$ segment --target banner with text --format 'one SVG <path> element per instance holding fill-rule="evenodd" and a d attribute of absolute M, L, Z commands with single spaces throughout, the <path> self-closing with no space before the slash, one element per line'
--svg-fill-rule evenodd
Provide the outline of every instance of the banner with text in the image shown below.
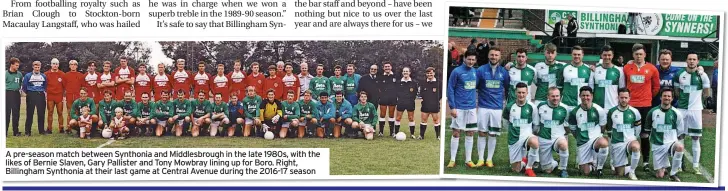
<path fill-rule="evenodd" d="M 634 18 L 630 18 L 629 12 L 598 12 L 565 10 L 546 10 L 546 22 L 549 24 L 544 26 L 546 30 L 551 30 L 555 23 L 563 20 L 567 20 L 568 15 L 574 15 L 579 25 L 579 32 L 586 33 L 606 33 L 617 34 L 620 25 L 624 24 L 629 29 L 633 22 L 637 34 L 646 35 L 668 36 L 681 37 L 697 37 L 701 38 L 707 36 L 712 38 L 716 38 L 716 33 L 712 33 L 717 29 L 718 18 L 714 15 L 676 14 L 642 13 L 637 13 Z"/>
<path fill-rule="evenodd" d="M 5 156 L 5 181 L 35 181 L 39 180 L 52 181 L 103 180 L 223 180 L 246 179 L 309 179 L 324 178 L 329 175 L 329 164 L 330 156 L 329 149 L 305 149 L 301 148 L 269 149 L 171 149 L 164 148 L 154 149 L 131 148 L 127 149 L 109 149 L 105 148 L 95 149 L 7 149 Z"/>

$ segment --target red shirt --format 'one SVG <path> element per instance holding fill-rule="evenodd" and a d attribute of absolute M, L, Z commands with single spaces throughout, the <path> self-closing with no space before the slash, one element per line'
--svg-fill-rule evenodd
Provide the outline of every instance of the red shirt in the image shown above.
<path fill-rule="evenodd" d="M 105 74 L 103 73 L 99 73 L 97 80 L 97 84 L 99 84 L 109 82 L 113 82 L 116 76 L 112 73 Z M 112 97 L 114 94 L 114 92 L 118 90 L 115 86 L 111 86 L 113 87 L 106 87 L 98 89 L 98 96 L 102 96 L 99 98 L 103 98 L 104 97 L 104 93 L 106 90 L 110 90 L 112 93 Z M 126 92 L 124 91 L 122 92 L 117 92 L 117 94 L 121 94 L 123 98 L 123 94 Z M 100 97 L 95 97 L 98 98 Z"/>
<path fill-rule="evenodd" d="M 204 91 L 206 93 L 206 97 L 207 97 L 210 91 L 210 89 L 212 78 L 208 73 L 202 73 L 202 74 L 198 72 L 198 73 L 193 74 L 193 79 L 192 84 L 193 82 L 193 88 L 195 97 L 198 97 L 196 96 L 200 91 Z"/>
<path fill-rule="evenodd" d="M 65 88 L 66 94 L 78 95 L 80 91 L 80 89 L 84 83 L 84 79 L 85 75 L 82 73 L 75 71 L 71 71 L 69 72 L 64 74 L 62 81 L 63 85 Z M 76 100 L 72 100 L 70 101 L 74 101 Z"/>
<path fill-rule="evenodd" d="M 58 96 L 62 96 L 64 90 L 63 77 L 65 73 L 59 70 L 56 72 L 52 72 L 51 70 L 47 70 L 49 71 L 45 72 L 47 83 L 47 94 L 52 95 Z"/>
<path fill-rule="evenodd" d="M 262 97 L 265 97 L 263 87 L 263 82 L 265 79 L 265 75 L 264 77 L 263 73 L 258 73 L 258 75 L 256 77 L 255 75 L 251 73 L 245 78 L 245 82 L 247 86 L 254 86 L 257 94 Z"/>
<path fill-rule="evenodd" d="M 246 84 L 245 75 L 243 71 L 236 72 L 232 72 L 228 73 L 227 78 L 231 80 L 230 86 L 230 90 L 236 92 L 239 98 L 243 97 L 245 93 Z"/>
<path fill-rule="evenodd" d="M 115 69 L 113 73 L 115 77 L 114 76 L 113 80 L 116 80 L 116 78 L 123 79 L 128 79 L 133 77 L 136 76 L 135 72 L 133 68 L 126 66 L 128 67 L 119 67 Z M 116 99 L 119 100 L 123 98 L 123 95 L 125 91 L 130 90 L 132 89 L 132 85 L 127 83 L 119 83 L 121 84 L 116 84 L 116 88 L 117 94 Z M 132 83 L 134 83 L 133 80 Z"/>
<path fill-rule="evenodd" d="M 143 74 L 138 74 L 135 78 L 134 90 L 136 99 L 137 102 L 141 102 L 141 94 L 145 92 L 149 94 L 151 99 L 151 94 L 152 86 L 151 79 L 150 75 L 146 74 L 142 75 Z M 161 100 L 161 97 L 156 97 L 155 100 Z"/>
<path fill-rule="evenodd" d="M 287 99 L 287 92 L 290 90 L 294 91 L 294 96 L 295 100 L 298 100 L 300 91 L 296 91 L 300 88 L 300 81 L 297 75 L 293 74 L 289 76 L 285 74 L 281 80 L 282 80 L 284 86 L 283 91 L 283 98 L 281 99 Z"/>
<path fill-rule="evenodd" d="M 273 89 L 275 93 L 275 99 L 280 100 L 282 100 L 284 88 L 283 90 L 283 84 L 281 79 L 278 75 L 274 78 L 271 77 L 265 78 L 263 86 L 263 92 L 267 92 L 269 89 Z"/>
<path fill-rule="evenodd" d="M 186 71 L 182 71 L 182 72 L 175 70 L 172 74 L 173 81 L 172 82 L 172 87 L 175 93 L 176 93 L 176 91 L 181 89 L 185 91 L 185 97 L 188 98 L 190 97 L 190 91 L 192 83 L 191 84 L 192 80 L 190 79 L 192 76 L 191 72 Z M 197 96 L 193 96 L 191 97 L 195 97 Z"/>
<path fill-rule="evenodd" d="M 228 102 L 230 95 L 230 88 L 231 80 L 227 77 L 223 75 L 224 76 L 215 75 L 212 80 L 212 88 L 213 96 L 217 94 L 218 93 L 220 93 L 224 102 Z"/>
<path fill-rule="evenodd" d="M 627 88 L 631 91 L 631 98 L 629 104 L 634 107 L 652 107 L 652 99 L 654 95 L 657 95 L 660 87 L 660 80 L 659 73 L 657 69 L 652 63 L 647 62 L 639 69 L 636 64 L 628 64 L 624 66 L 625 83 Z"/>
<path fill-rule="evenodd" d="M 164 91 L 168 92 L 172 91 L 172 83 L 169 81 L 172 79 L 170 75 L 156 75 L 152 80 L 152 87 L 154 91 L 154 94 L 155 98 L 161 99 L 161 92 Z M 169 95 L 173 95 L 171 92 Z"/>
<path fill-rule="evenodd" d="M 90 73 L 85 74 L 83 78 L 85 82 L 82 86 L 86 88 L 88 97 L 92 99 L 96 100 L 96 96 L 98 93 L 97 81 L 99 80 L 100 73 L 96 72 L 92 74 Z M 99 97 L 99 98 L 103 97 L 103 95 L 97 97 Z"/>

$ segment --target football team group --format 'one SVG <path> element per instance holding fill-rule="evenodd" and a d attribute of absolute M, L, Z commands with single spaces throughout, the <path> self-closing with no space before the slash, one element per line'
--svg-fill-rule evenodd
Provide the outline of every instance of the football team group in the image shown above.
<path fill-rule="evenodd" d="M 532 66 L 527 64 L 527 54 L 525 49 L 517 50 L 516 64 L 500 65 L 502 51 L 497 47 L 492 47 L 488 53 L 489 64 L 475 68 L 477 53 L 470 50 L 466 53 L 462 64 L 453 70 L 449 76 L 447 96 L 452 122 L 450 126 L 453 130 L 450 142 L 450 160 L 446 167 L 453 168 L 455 164 L 461 135 L 465 134 L 464 139 L 465 166 L 472 168 L 484 166 L 494 167 L 492 160 L 496 146 L 496 141 L 502 130 L 501 126 L 508 128 L 507 135 L 510 166 L 514 172 L 522 172 L 529 176 L 536 176 L 533 167 L 539 167 L 543 173 L 557 172 L 562 177 L 568 177 L 569 147 L 576 147 L 576 162 L 582 174 L 600 177 L 608 156 L 617 176 L 627 176 L 633 180 L 637 180 L 635 172 L 642 158 L 644 171 L 654 171 L 657 178 L 669 177 L 671 181 L 680 181 L 677 172 L 683 171 L 684 137 L 692 138 L 693 170 L 699 175 L 700 141 L 702 130 L 703 99 L 710 96 L 711 81 L 699 65 L 698 54 L 690 52 L 687 56 L 687 67 L 679 69 L 671 66 L 672 54 L 670 50 L 662 50 L 659 55 L 660 65 L 655 65 L 645 61 L 645 46 L 636 43 L 632 48 L 633 59 L 622 68 L 612 63 L 614 51 L 609 45 L 601 49 L 601 63 L 595 66 L 583 63 L 584 50 L 576 45 L 571 50 L 572 60 L 569 64 L 556 61 L 556 45 L 548 44 L 544 48 L 545 61 Z M 477 131 L 478 163 L 471 162 L 474 138 Z M 569 145 L 568 135 L 573 135 L 577 145 Z M 669 82 L 661 87 L 661 77 Z M 487 144 L 487 160 L 483 160 Z M 554 160 L 553 153 L 558 154 L 558 160 Z"/>
<path fill-rule="evenodd" d="M 400 74 L 394 74 L 391 61 L 382 63 L 383 72 L 378 72 L 379 65 L 371 64 L 369 73 L 364 75 L 356 74 L 354 64 L 333 67 L 334 76 L 324 77 L 324 65 L 316 65 L 315 75 L 308 74 L 308 63 L 300 63 L 300 74 L 294 74 L 292 63 L 278 62 L 269 66 L 267 74 L 259 70 L 261 66 L 258 62 L 251 63 L 249 72 L 241 70 L 241 60 L 234 61 L 232 72 L 225 74 L 225 64 L 216 64 L 217 74 L 205 73 L 206 62 L 198 62 L 196 73 L 186 70 L 185 59 L 178 59 L 171 74 L 167 74 L 165 64 L 157 64 L 157 74 L 147 73 L 147 64 L 139 64 L 136 71 L 129 65 L 126 57 L 121 57 L 117 68 L 112 70 L 110 61 L 101 62 L 102 71 L 97 72 L 97 61 L 88 61 L 86 73 L 79 72 L 79 63 L 75 60 L 69 60 L 69 72 L 62 72 L 59 68 L 59 59 L 52 59 L 50 70 L 41 73 L 42 64 L 39 60 L 32 63 L 33 71 L 23 75 L 19 70 L 21 60 L 11 57 L 6 77 L 6 118 L 6 133 L 13 121 L 13 136 L 21 136 L 18 127 L 21 94 L 26 96 L 25 136 L 31 136 L 34 114 L 37 110 L 37 127 L 40 135 L 53 133 L 53 117 L 57 115 L 58 133 L 75 134 L 82 138 L 101 137 L 113 139 L 123 139 L 132 136 L 253 136 L 271 138 L 318 137 L 322 138 L 341 137 L 373 139 L 376 134 L 383 136 L 386 121 L 393 136 L 399 131 L 400 121 L 406 112 L 408 118 L 411 137 L 415 139 L 424 139 L 428 120 L 431 116 L 435 124 L 436 134 L 439 139 L 439 118 L 441 91 L 441 83 L 436 79 L 435 68 L 426 68 L 426 82 L 415 82 L 409 67 L 403 67 Z M 420 134 L 416 137 L 414 115 L 417 96 L 422 97 Z M 64 125 L 64 99 L 68 123 Z M 46 108 L 48 120 L 45 126 Z"/>

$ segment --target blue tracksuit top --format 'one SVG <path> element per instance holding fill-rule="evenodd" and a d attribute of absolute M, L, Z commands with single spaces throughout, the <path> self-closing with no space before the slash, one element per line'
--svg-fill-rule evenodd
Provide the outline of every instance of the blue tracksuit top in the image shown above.
<path fill-rule="evenodd" d="M 684 68 L 680 67 L 670 66 L 667 70 L 663 70 L 659 64 L 655 66 L 659 69 L 658 70 L 660 78 L 660 88 L 669 87 L 673 87 L 673 79 L 677 72 Z M 655 106 L 659 106 L 661 102 L 661 95 L 656 95 L 652 100 L 652 105 Z M 677 106 L 677 100 L 679 99 L 675 99 L 674 98 L 672 106 Z"/>
<path fill-rule="evenodd" d="M 509 86 L 510 82 L 510 77 L 507 70 L 500 65 L 496 66 L 495 70 L 494 72 L 489 64 L 481 66 L 477 70 L 478 108 L 497 109 L 503 109 L 504 100 L 506 96 L 505 92 L 506 92 Z"/>
<path fill-rule="evenodd" d="M 460 110 L 474 109 L 476 106 L 477 93 L 476 90 L 477 84 L 476 69 L 472 67 L 469 67 L 465 64 L 461 64 L 452 71 L 449 77 L 447 88 L 447 99 L 450 109 L 462 109 Z"/>

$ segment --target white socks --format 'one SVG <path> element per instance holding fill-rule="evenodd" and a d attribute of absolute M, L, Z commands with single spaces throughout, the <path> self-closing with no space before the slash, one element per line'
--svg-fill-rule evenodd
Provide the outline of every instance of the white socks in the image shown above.
<path fill-rule="evenodd" d="M 465 162 L 472 161 L 472 157 L 473 141 L 473 136 L 466 136 L 465 139 Z"/>
<path fill-rule="evenodd" d="M 537 162 L 538 162 L 539 158 L 538 148 L 529 148 L 528 153 L 528 162 L 526 165 L 526 169 L 532 169 L 534 163 Z"/>
<path fill-rule="evenodd" d="M 632 152 L 631 156 L 631 160 L 630 165 L 629 167 L 633 170 L 637 169 L 639 162 L 641 153 L 639 152 Z M 627 172 L 626 170 L 625 172 Z"/>
<path fill-rule="evenodd" d="M 694 165 L 692 166 L 697 166 L 699 165 L 701 150 L 700 142 L 699 138 L 698 140 L 693 139 L 692 141 L 692 145 L 693 163 Z"/>
<path fill-rule="evenodd" d="M 450 149 L 451 153 L 450 158 L 451 161 L 455 161 L 459 145 L 459 137 L 453 137 L 455 136 L 451 137 L 451 142 Z"/>
<path fill-rule="evenodd" d="M 557 167 L 561 170 L 566 170 L 567 168 L 569 156 L 569 154 L 568 150 L 559 150 L 559 158 L 560 162 L 559 163 L 559 167 Z"/>
<path fill-rule="evenodd" d="M 492 161 L 492 160 L 494 153 L 496 145 L 497 137 L 494 137 L 488 136 L 488 141 L 487 139 L 488 145 L 487 143 L 488 150 L 488 154 L 487 159 L 488 161 Z"/>
<path fill-rule="evenodd" d="M 477 145 L 479 160 L 480 161 L 484 160 L 484 156 L 486 144 L 486 137 L 484 136 L 479 136 L 477 141 Z"/>
<path fill-rule="evenodd" d="M 672 166 L 670 174 L 670 176 L 676 175 L 682 164 L 683 152 L 675 152 L 672 159 Z"/>
<path fill-rule="evenodd" d="M 608 148 L 600 148 L 598 152 L 597 153 L 597 170 L 599 170 L 603 169 L 603 167 L 607 159 L 608 154 L 609 150 Z"/>

